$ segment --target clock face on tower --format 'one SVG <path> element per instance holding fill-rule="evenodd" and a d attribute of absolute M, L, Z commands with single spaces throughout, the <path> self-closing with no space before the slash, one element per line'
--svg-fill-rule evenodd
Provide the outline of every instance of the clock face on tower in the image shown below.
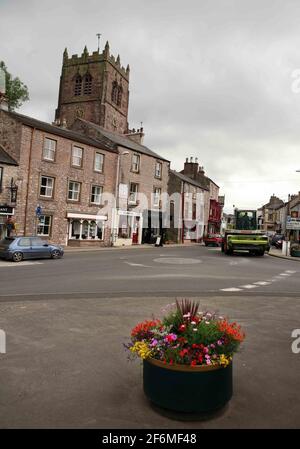
<path fill-rule="evenodd" d="M 81 118 L 84 116 L 84 111 L 83 109 L 78 107 L 76 110 L 76 117 Z"/>

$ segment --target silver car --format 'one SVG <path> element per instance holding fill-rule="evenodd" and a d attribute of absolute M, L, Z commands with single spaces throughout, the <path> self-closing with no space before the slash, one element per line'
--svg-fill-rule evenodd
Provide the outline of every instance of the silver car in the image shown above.
<path fill-rule="evenodd" d="M 63 257 L 64 251 L 62 247 L 50 244 L 46 241 L 39 237 L 31 236 L 28 237 L 8 237 L 0 241 L 0 258 L 8 260 L 12 260 L 15 262 L 19 262 L 25 259 L 50 258 L 57 259 Z"/>

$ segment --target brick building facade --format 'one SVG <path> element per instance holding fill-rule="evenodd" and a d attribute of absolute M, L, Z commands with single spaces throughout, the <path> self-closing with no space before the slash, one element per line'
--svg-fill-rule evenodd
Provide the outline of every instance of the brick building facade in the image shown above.
<path fill-rule="evenodd" d="M 37 234 L 45 237 L 54 243 L 77 245 L 81 243 L 90 244 L 109 245 L 111 230 L 111 218 L 102 201 L 101 197 L 104 191 L 113 194 L 115 185 L 115 175 L 118 155 L 116 150 L 73 131 L 57 127 L 19 114 L 0 111 L 0 141 L 5 149 L 15 158 L 19 165 L 17 181 L 18 189 L 15 218 L 19 235 L 30 235 Z M 36 214 L 36 209 L 40 205 L 42 213 L 39 218 Z"/>

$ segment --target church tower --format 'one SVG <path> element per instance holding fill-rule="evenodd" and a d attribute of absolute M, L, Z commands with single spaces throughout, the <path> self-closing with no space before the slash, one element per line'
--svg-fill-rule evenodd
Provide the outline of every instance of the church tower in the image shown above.
<path fill-rule="evenodd" d="M 110 54 L 108 41 L 102 53 L 98 50 L 89 55 L 86 46 L 81 56 L 73 55 L 69 58 L 66 48 L 63 55 L 62 74 L 61 72 L 58 105 L 55 115 L 56 122 L 61 124 L 64 123 L 68 128 L 72 126 L 77 117 L 79 117 L 99 125 L 110 131 L 114 131 L 123 134 L 128 132 L 129 79 L 130 70 L 128 65 L 126 69 L 121 66 L 119 54 L 117 58 Z"/>

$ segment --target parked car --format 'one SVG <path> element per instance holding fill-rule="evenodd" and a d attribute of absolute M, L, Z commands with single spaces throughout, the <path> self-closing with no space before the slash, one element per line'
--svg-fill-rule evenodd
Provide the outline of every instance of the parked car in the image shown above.
<path fill-rule="evenodd" d="M 222 244 L 222 236 L 219 234 L 208 234 L 207 236 L 203 238 L 203 242 L 205 243 L 205 246 L 221 246 Z"/>
<path fill-rule="evenodd" d="M 277 248 L 281 249 L 282 247 L 282 242 L 285 238 L 286 237 L 282 234 L 274 234 L 270 242 L 271 246 L 275 246 Z"/>
<path fill-rule="evenodd" d="M 23 237 L 8 237 L 0 241 L 0 258 L 3 258 L 7 260 L 11 260 L 15 262 L 19 262 L 25 259 L 50 258 L 57 259 L 63 257 L 64 251 L 62 247 L 50 244 L 46 241 L 38 237 L 31 236 L 27 237 L 21 236 Z"/>

